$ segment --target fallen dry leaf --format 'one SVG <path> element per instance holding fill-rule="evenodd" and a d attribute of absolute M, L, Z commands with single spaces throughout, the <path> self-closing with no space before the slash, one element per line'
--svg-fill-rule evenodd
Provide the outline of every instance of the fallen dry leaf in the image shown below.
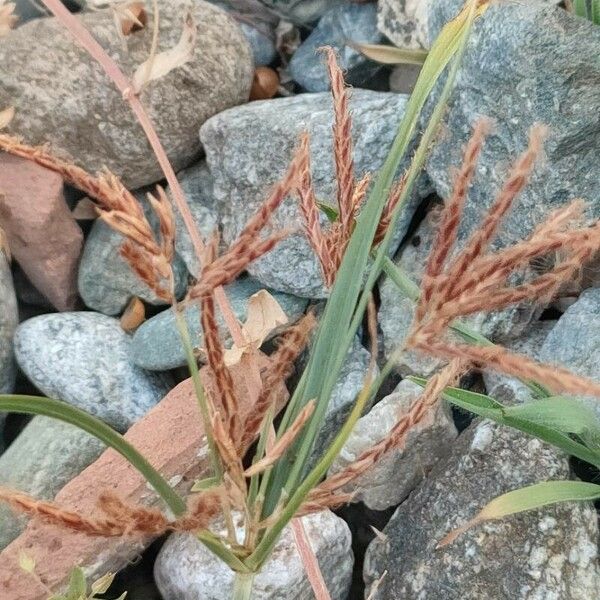
<path fill-rule="evenodd" d="M 142 29 L 146 26 L 147 20 L 147 15 L 143 2 L 134 2 L 124 5 L 120 5 L 114 10 L 120 22 L 121 33 L 125 36 Z"/>
<path fill-rule="evenodd" d="M 5 0 L 0 0 L 0 37 L 7 35 L 10 31 L 15 25 L 18 19 L 14 12 L 16 4 L 12 2 L 5 2 Z"/>
<path fill-rule="evenodd" d="M 242 347 L 234 344 L 230 349 L 225 351 L 225 361 L 228 366 L 238 364 L 245 353 L 259 348 L 269 335 L 279 328 L 287 324 L 289 319 L 274 297 L 265 290 L 261 290 L 249 298 L 246 322 L 241 326 L 242 334 L 246 342 Z"/>
<path fill-rule="evenodd" d="M 11 121 L 15 114 L 15 108 L 11 106 L 1 111 L 0 112 L 0 130 L 6 127 Z"/>
<path fill-rule="evenodd" d="M 132 79 L 133 89 L 136 94 L 140 92 L 146 84 L 154 80 L 158 79 L 167 75 L 170 71 L 183 65 L 193 58 L 197 35 L 197 26 L 190 11 L 185 18 L 181 37 L 177 45 L 170 49 L 152 56 L 138 67 Z"/>
<path fill-rule="evenodd" d="M 142 301 L 136 296 L 132 298 L 120 319 L 120 324 L 122 329 L 127 332 L 131 332 L 138 328 L 145 320 L 145 307 Z"/>

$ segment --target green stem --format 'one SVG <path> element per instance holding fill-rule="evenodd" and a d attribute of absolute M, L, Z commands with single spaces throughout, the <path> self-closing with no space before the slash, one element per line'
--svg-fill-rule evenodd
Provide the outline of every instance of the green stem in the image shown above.
<path fill-rule="evenodd" d="M 4 395 L 0 397 L 0 411 L 47 416 L 75 426 L 95 437 L 116 451 L 143 475 L 176 516 L 183 515 L 186 511 L 186 503 L 169 484 L 132 445 L 127 442 L 124 437 L 102 421 L 79 409 L 57 400 L 32 396 Z"/>
<path fill-rule="evenodd" d="M 234 586 L 232 600 L 251 600 L 252 594 L 252 590 L 255 574 L 253 573 L 242 573 L 236 572 L 234 582 Z"/>

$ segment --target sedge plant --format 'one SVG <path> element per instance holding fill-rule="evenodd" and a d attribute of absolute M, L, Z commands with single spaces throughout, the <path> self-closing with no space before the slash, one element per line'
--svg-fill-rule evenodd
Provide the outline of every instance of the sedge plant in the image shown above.
<path fill-rule="evenodd" d="M 95 176 L 55 157 L 45 148 L 33 148 L 9 135 L 0 136 L 0 148 L 55 170 L 96 202 L 101 218 L 126 238 L 121 252 L 138 276 L 174 309 L 205 432 L 211 471 L 209 477 L 197 482 L 188 498 L 184 498 L 121 436 L 99 420 L 54 399 L 18 396 L 0 396 L 0 410 L 51 416 L 80 427 L 117 451 L 144 475 L 171 512 L 133 505 L 106 491 L 98 497 L 98 514 L 84 516 L 11 490 L 0 490 L 0 497 L 21 512 L 91 535 L 106 536 L 158 535 L 170 531 L 190 531 L 235 572 L 234 599 L 251 598 L 253 579 L 268 559 L 284 528 L 296 517 L 343 504 L 351 498 L 343 489 L 388 451 L 403 444 L 408 431 L 423 418 L 440 397 L 469 394 L 451 387 L 465 370 L 482 364 L 523 378 L 539 394 L 574 393 L 600 395 L 600 386 L 588 380 L 517 357 L 470 330 L 460 319 L 475 311 L 492 310 L 528 299 L 547 300 L 599 246 L 598 227 L 573 229 L 574 213 L 553 215 L 531 239 L 497 255 L 487 253 L 489 243 L 509 208 L 526 182 L 541 148 L 542 131 L 534 128 L 528 148 L 520 158 L 479 232 L 455 261 L 448 261 L 465 195 L 484 134 L 484 127 L 476 128 L 444 217 L 444 223 L 420 290 L 388 259 L 395 223 L 422 167 L 447 105 L 473 21 L 487 8 L 487 1 L 470 0 L 460 14 L 445 27 L 428 55 L 387 160 L 369 190 L 366 179 L 354 180 L 347 93 L 331 52 L 328 57 L 335 111 L 334 140 L 338 208 L 328 231 L 322 230 L 311 182 L 308 138 L 303 136 L 285 174 L 230 247 L 220 254 L 218 237 L 196 245 L 203 268 L 185 301 L 200 304 L 208 364 L 200 370 L 188 327 L 173 292 L 174 218 L 169 199 L 161 188 L 148 198 L 159 220 L 159 233 L 155 235 L 135 197 L 109 172 Z M 370 372 L 347 420 L 315 466 L 309 467 L 312 450 L 346 353 L 365 315 L 375 284 L 384 271 L 417 302 L 417 318 L 406 346 L 444 358 L 449 364 L 424 385 L 424 393 L 388 436 L 341 473 L 325 478 L 328 469 L 394 363 L 394 356 L 376 378 Z M 289 196 L 298 196 L 309 239 L 317 254 L 330 295 L 319 323 L 310 314 L 285 332 L 276 351 L 268 358 L 255 351 L 259 390 L 250 413 L 242 411 L 244 399 L 226 362 L 216 319 L 219 291 L 290 233 L 286 231 L 264 233 L 276 208 Z M 534 257 L 558 251 L 562 258 L 551 272 L 521 286 L 509 287 L 507 277 Z M 425 102 L 444 73 L 446 78 L 406 172 L 398 177 L 397 169 L 411 147 Z M 285 408 L 284 383 L 314 332 L 307 366 Z M 477 279 L 464 266 L 478 264 Z M 283 414 L 276 429 L 273 420 L 280 410 Z"/>

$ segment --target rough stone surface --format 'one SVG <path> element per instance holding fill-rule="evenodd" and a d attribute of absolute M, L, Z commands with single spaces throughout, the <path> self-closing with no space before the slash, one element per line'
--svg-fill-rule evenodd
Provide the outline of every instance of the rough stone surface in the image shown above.
<path fill-rule="evenodd" d="M 24 533 L 0 553 L 0 588 L 3 598 L 14 600 L 45 600 L 48 596 L 48 588 L 56 592 L 65 584 L 75 563 L 83 567 L 90 580 L 122 569 L 142 553 L 152 540 L 152 536 L 142 537 L 99 538 L 53 526 L 35 519 L 29 523 Z M 177 386 L 155 407 L 126 433 L 125 438 L 185 497 L 196 478 L 208 476 L 209 460 L 192 383 L 189 379 Z M 156 495 L 136 469 L 115 451 L 107 450 L 102 456 L 63 488 L 56 496 L 56 503 L 92 517 L 100 517 L 97 504 L 98 494 L 104 490 L 110 490 L 130 504 L 157 505 Z M 233 366 L 232 371 L 234 386 L 239 393 L 241 417 L 246 418 L 251 408 L 245 375 L 240 368 Z M 24 551 L 36 561 L 36 572 L 47 585 L 43 589 L 34 578 L 24 577 L 18 566 L 19 555 Z M 205 387 L 211 394 L 215 393 L 215 383 L 207 369 L 202 369 L 200 374 Z M 286 402 L 287 391 L 282 383 L 277 404 Z M 266 360 L 263 356 L 260 368 L 266 367 Z"/>
<path fill-rule="evenodd" d="M 531 391 L 517 379 L 492 371 L 483 371 L 483 377 L 487 394 L 504 404 L 508 405 L 522 403 L 531 400 Z M 556 325 L 556 321 L 549 321 L 540 321 L 531 324 L 523 334 L 516 339 L 504 345 L 515 353 L 524 355 L 539 361 L 541 349 L 548 335 Z"/>
<path fill-rule="evenodd" d="M 542 362 L 564 366 L 575 373 L 599 381 L 600 377 L 598 366 L 600 362 L 600 287 L 584 291 L 577 301 L 562 316 L 547 337 L 541 349 L 539 357 Z M 596 412 L 600 419 L 600 408 L 597 399 L 584 399 L 585 403 Z"/>
<path fill-rule="evenodd" d="M 415 307 L 413 302 L 403 295 L 389 278 L 385 280 L 381 288 L 381 304 L 379 314 L 379 322 L 383 334 L 384 350 L 387 357 L 407 338 L 413 319 Z M 539 311 L 533 307 L 524 305 L 487 314 L 478 314 L 466 319 L 470 326 L 495 341 L 505 341 L 520 334 Z M 399 253 L 396 262 L 411 278 L 416 283 L 420 283 L 424 267 L 436 234 L 436 218 L 434 212 L 430 212 Z M 413 374 L 428 376 L 432 374 L 441 363 L 438 359 L 410 350 L 403 353 L 399 359 L 397 369 L 402 375 Z"/>
<path fill-rule="evenodd" d="M 297 24 L 306 24 L 318 20 L 331 6 L 344 4 L 345 0 L 260 0 L 263 4 L 282 16 L 287 20 Z"/>
<path fill-rule="evenodd" d="M 230 600 L 233 588 L 234 573 L 191 534 L 174 534 L 168 539 L 158 555 L 154 568 L 155 580 L 164 600 Z M 346 600 L 352 577 L 353 559 L 350 530 L 345 522 L 328 510 L 301 518 L 311 546 L 316 556 L 328 590 L 332 600 Z M 252 597 L 258 600 L 308 600 L 314 596 L 298 552 L 294 545 L 294 538 L 290 525 L 283 532 L 271 556 L 254 580 Z"/>
<path fill-rule="evenodd" d="M 381 69 L 381 65 L 368 59 L 350 46 L 349 42 L 376 44 L 381 42 L 382 38 L 376 27 L 376 14 L 377 8 L 375 4 L 343 4 L 327 11 L 321 18 L 316 27 L 296 51 L 289 64 L 289 71 L 292 78 L 306 90 L 310 92 L 322 92 L 330 89 L 330 83 L 323 54 L 318 49 L 324 46 L 331 46 L 337 51 L 339 64 L 344 71 L 346 82 L 356 87 L 364 87 L 366 82 Z"/>
<path fill-rule="evenodd" d="M 50 418 L 39 416 L 33 419 L 0 457 L 0 486 L 22 491 L 42 500 L 52 500 L 59 490 L 99 456 L 105 448 L 103 444 L 88 434 L 73 426 Z M 0 520 L 2 524 L 0 531 L 0 549 L 4 547 L 19 535 L 24 528 L 27 519 L 18 517 L 3 503 L 0 507 Z"/>
<path fill-rule="evenodd" d="M 9 131 L 20 134 L 30 143 L 52 142 L 56 148 L 71 155 L 81 165 L 92 173 L 105 166 L 122 177 L 128 187 L 135 188 L 155 182 L 163 175 L 142 131 L 120 93 L 107 78 L 100 67 L 75 43 L 63 27 L 53 18 L 33 20 L 0 39 L 0 77 L 3 83 L 0 93 L 0 106 L 16 106 L 16 114 Z M 142 94 L 142 99 L 176 170 L 187 166 L 200 151 L 197 129 L 210 116 L 247 100 L 252 79 L 252 61 L 250 49 L 238 25 L 223 11 L 203 1 L 169 0 L 161 3 L 159 51 L 173 47 L 179 39 L 186 7 L 191 5 L 198 32 L 194 58 L 186 64 L 151 84 Z M 125 73 L 130 74 L 148 57 L 152 35 L 151 26 L 128 36 L 128 51 L 124 50 L 116 31 L 111 10 L 85 12 L 79 17 L 95 38 L 118 63 Z"/>
<path fill-rule="evenodd" d="M 187 365 L 180 337 L 172 310 L 166 310 L 141 325 L 134 334 L 131 346 L 131 359 L 140 367 L 151 370 L 166 370 Z M 237 280 L 225 288 L 232 310 L 239 321 L 244 322 L 247 316 L 248 301 L 251 296 L 263 288 L 257 281 L 251 278 Z M 303 313 L 307 305 L 307 300 L 286 294 L 273 292 L 273 296 L 288 316 L 290 324 L 295 322 Z M 186 307 L 184 313 L 196 351 L 203 348 L 203 335 L 200 322 L 200 313 L 197 303 Z M 231 338 L 221 313 L 217 310 L 217 319 L 224 343 L 228 348 L 231 344 Z"/>
<path fill-rule="evenodd" d="M 432 150 L 426 167 L 440 196 L 447 197 L 452 183 L 452 168 L 460 164 L 462 149 L 471 132 L 472 126 L 481 115 L 495 119 L 495 129 L 484 148 L 466 207 L 459 234 L 461 240 L 478 226 L 506 177 L 509 166 L 526 145 L 528 130 L 535 122 L 549 125 L 549 135 L 545 146 L 547 158 L 539 165 L 525 190 L 519 195 L 500 232 L 497 245 L 501 246 L 523 239 L 551 211 L 577 198 L 582 198 L 589 202 L 589 215 L 597 219 L 600 215 L 597 174 L 600 169 L 600 142 L 597 107 L 600 102 L 600 28 L 561 9 L 534 2 L 502 2 L 492 4 L 475 25 L 450 103 L 445 126 Z M 430 31 L 433 36 L 461 2 L 457 0 L 446 0 L 431 4 Z"/>
<path fill-rule="evenodd" d="M 83 409 L 100 418 L 119 430 L 124 431 L 150 410 L 170 389 L 170 380 L 166 376 L 149 373 L 134 365 L 129 358 L 130 338 L 121 328 L 118 320 L 95 313 L 78 312 L 44 315 L 28 320 L 20 325 L 15 335 L 15 354 L 20 367 L 34 385 L 49 397 L 59 399 Z"/>
<path fill-rule="evenodd" d="M 13 255 L 34 285 L 58 310 L 73 310 L 77 299 L 76 276 L 83 240 L 82 232 L 70 213 L 63 194 L 63 182 L 61 176 L 26 159 L 3 153 L 0 157 L 0 226 L 5 232 Z"/>
<path fill-rule="evenodd" d="M 457 433 L 448 408 L 445 404 L 439 404 L 433 415 L 411 430 L 403 448 L 389 452 L 376 464 L 363 475 L 343 490 L 349 493 L 355 493 L 354 501 L 363 502 L 372 510 L 383 510 L 396 505 L 403 501 L 440 459 L 445 458 L 450 450 Z M 364 452 L 385 438 L 394 426 L 406 413 L 412 404 L 422 394 L 422 388 L 407 380 L 403 380 L 393 392 L 374 406 L 369 413 L 361 418 L 329 471 L 330 475 L 337 473 L 353 462 Z"/>
<path fill-rule="evenodd" d="M 335 180 L 332 153 L 332 104 L 328 92 L 257 102 L 224 112 L 211 119 L 201 128 L 200 137 L 207 153 L 207 160 L 215 180 L 215 196 L 222 206 L 224 237 L 228 243 L 235 238 L 248 218 L 262 204 L 270 188 L 285 172 L 302 131 L 308 129 L 312 135 L 311 142 L 313 177 L 317 196 L 324 201 L 335 203 Z M 406 105 L 406 96 L 355 89 L 350 104 L 353 115 L 356 172 L 358 177 L 368 171 L 376 171 L 382 164 L 387 154 Z M 326 295 L 317 261 L 303 234 L 296 234 L 286 239 L 267 255 L 250 266 L 249 272 L 271 288 L 306 297 L 319 298 Z M 288 198 L 273 216 L 273 228 L 302 226 L 296 198 Z M 405 232 L 418 200 L 415 194 L 399 221 L 398 234 Z"/>
<path fill-rule="evenodd" d="M 149 303 L 157 305 L 164 305 L 165 301 L 159 298 L 137 275 L 121 255 L 120 251 L 125 239 L 120 233 L 113 230 L 101 220 L 97 218 L 86 240 L 79 267 L 78 282 L 79 292 L 86 306 L 96 311 L 112 316 L 121 313 L 133 296 L 137 296 Z M 187 271 L 182 259 L 176 258 L 172 264 L 175 277 L 176 294 L 179 298 L 184 295 L 187 287 Z M 180 244 L 184 251 L 189 240 L 184 238 Z M 151 210 L 145 210 L 149 219 L 152 223 Z M 181 232 L 182 223 L 178 223 Z M 144 202 L 144 208 L 148 207 Z"/>
<path fill-rule="evenodd" d="M 412 49 L 429 48 L 428 25 L 428 16 L 430 0 L 378 0 L 378 29 L 398 47 Z"/>
<path fill-rule="evenodd" d="M 213 179 L 205 161 L 201 161 L 176 174 L 179 180 L 195 222 L 201 235 L 206 239 L 217 229 L 219 222 L 218 207 L 213 194 Z M 200 263 L 197 258 L 191 239 L 180 213 L 175 206 L 176 228 L 176 240 L 175 245 L 177 253 L 184 262 L 190 274 L 198 276 L 200 268 Z"/>
<path fill-rule="evenodd" d="M 386 539 L 374 539 L 367 552 L 364 575 L 368 586 L 388 571 L 375 595 L 376 600 L 422 599 L 473 600 L 492 598 L 499 600 L 585 600 L 595 597 L 600 583 L 597 556 L 598 529 L 596 513 L 591 503 L 562 504 L 483 524 L 468 531 L 447 547 L 438 550 L 435 545 L 450 531 L 468 521 L 488 502 L 500 494 L 543 480 L 563 479 L 569 476 L 568 460 L 548 446 L 519 432 L 485 421 L 472 424 L 460 437 L 447 461 L 437 465 L 429 476 L 397 510 L 384 530 Z"/>
<path fill-rule="evenodd" d="M 12 393 L 15 380 L 15 367 L 13 357 L 13 336 L 18 324 L 18 315 L 17 302 L 14 289 L 10 267 L 7 259 L 4 253 L 0 249 L 0 393 Z"/>

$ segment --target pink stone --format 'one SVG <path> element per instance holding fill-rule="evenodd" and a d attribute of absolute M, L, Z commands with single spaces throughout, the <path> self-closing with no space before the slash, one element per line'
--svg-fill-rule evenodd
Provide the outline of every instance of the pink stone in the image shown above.
<path fill-rule="evenodd" d="M 3 153 L 0 157 L 0 226 L 5 231 L 12 254 L 35 287 L 59 310 L 73 310 L 77 299 L 77 269 L 83 241 L 83 236 L 64 199 L 62 178 L 57 174 L 28 160 Z"/>

